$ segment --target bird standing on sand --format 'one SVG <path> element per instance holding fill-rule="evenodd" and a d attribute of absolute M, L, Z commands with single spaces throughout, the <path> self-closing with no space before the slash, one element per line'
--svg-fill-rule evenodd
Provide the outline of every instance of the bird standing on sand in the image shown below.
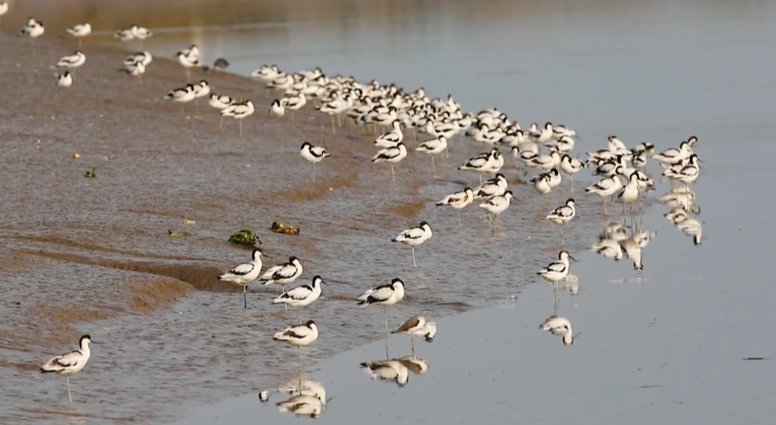
<path fill-rule="evenodd" d="M 78 44 L 79 50 L 82 46 L 82 38 L 90 34 L 92 30 L 90 23 L 86 22 L 85 23 L 79 24 L 65 30 L 66 32 L 74 37 L 78 38 Z"/>
<path fill-rule="evenodd" d="M 60 74 L 56 74 L 57 86 L 60 87 L 66 88 L 71 86 L 73 82 L 73 80 L 72 76 L 68 70 L 66 70 L 66 71 Z"/>
<path fill-rule="evenodd" d="M 88 334 L 82 336 L 79 341 L 79 349 L 55 357 L 51 359 L 40 368 L 41 373 L 58 373 L 67 377 L 68 398 L 72 404 L 71 392 L 69 382 L 69 376 L 81 371 L 83 369 L 90 358 L 90 348 L 91 338 Z"/>

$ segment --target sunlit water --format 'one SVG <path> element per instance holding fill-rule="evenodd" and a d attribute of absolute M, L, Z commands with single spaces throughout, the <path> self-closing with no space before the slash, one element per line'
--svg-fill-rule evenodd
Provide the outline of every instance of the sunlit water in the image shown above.
<path fill-rule="evenodd" d="M 670 187 L 666 181 L 648 196 L 646 214 L 636 220 L 657 235 L 644 252 L 645 271 L 636 273 L 626 258 L 618 263 L 585 252 L 605 224 L 598 198 L 579 195 L 580 217 L 567 231 L 567 244 L 581 261 L 573 266 L 581 284 L 578 297 L 563 293 L 559 313 L 568 315 L 584 335 L 571 349 L 534 329 L 553 310 L 553 292 L 537 281 L 535 271 L 554 258 L 559 247 L 557 228 L 542 221 L 544 203 L 529 186 L 518 186 L 516 203 L 502 217 L 503 229 L 491 236 L 478 211 L 468 210 L 459 229 L 455 212 L 435 207 L 429 202 L 478 179 L 453 169 L 484 146 L 459 141 L 435 178 L 425 157 L 412 158 L 393 187 L 386 166 L 359 173 L 354 190 L 337 190 L 320 199 L 290 208 L 273 199 L 273 209 L 257 219 L 251 208 L 262 199 L 244 201 L 244 211 L 233 211 L 223 220 L 210 209 L 198 244 L 132 236 L 146 245 L 123 247 L 131 251 L 177 256 L 199 267 L 222 268 L 244 258 L 239 251 L 225 251 L 219 241 L 245 223 L 266 224 L 279 218 L 303 227 L 300 239 L 261 233 L 274 262 L 298 254 L 306 263 L 305 281 L 317 272 L 331 281 L 322 299 L 302 314 L 319 322 L 322 336 L 306 353 L 301 368 L 294 349 L 270 342 L 270 335 L 295 320 L 296 312 L 270 308 L 268 299 L 278 290 L 253 289 L 246 312 L 237 293 L 195 291 L 166 311 L 81 325 L 100 342 L 86 371 L 72 380 L 77 404 L 66 404 L 63 379 L 31 377 L 32 372 L 4 369 L 3 419 L 13 422 L 52 423 L 160 422 L 178 419 L 193 407 L 279 385 L 301 370 L 316 371 L 315 363 L 345 349 L 382 337 L 382 309 L 359 310 L 350 299 L 363 290 L 398 275 L 408 282 L 408 299 L 388 311 L 392 326 L 419 311 L 435 318 L 482 306 L 507 305 L 530 313 L 506 317 L 538 341 L 515 341 L 512 353 L 495 350 L 491 361 L 525 363 L 553 371 L 547 378 L 561 387 L 564 379 L 577 383 L 574 391 L 560 393 L 569 403 L 590 387 L 596 407 L 580 405 L 558 417 L 592 423 L 633 416 L 605 415 L 604 396 L 614 390 L 596 379 L 641 365 L 624 361 L 646 341 L 660 345 L 645 351 L 672 358 L 700 358 L 697 368 L 670 367 L 674 393 L 707 392 L 712 400 L 737 405 L 741 400 L 774 395 L 762 381 L 774 371 L 771 362 L 758 362 L 756 373 L 741 379 L 740 367 L 726 367 L 748 356 L 773 357 L 775 345 L 760 332 L 774 321 L 769 302 L 775 294 L 756 267 L 767 258 L 767 212 L 774 206 L 770 197 L 755 201 L 759 181 L 770 179 L 773 81 L 774 6 L 768 3 L 644 2 L 622 5 L 605 2 L 488 2 L 420 2 L 339 4 L 318 14 L 305 3 L 289 3 L 284 13 L 261 14 L 265 8 L 229 9 L 192 18 L 199 28 L 170 28 L 158 18 L 148 18 L 161 29 L 144 46 L 156 54 L 169 55 L 193 41 L 201 45 L 207 62 L 228 57 L 232 71 L 246 75 L 263 63 L 275 63 L 289 71 L 319 66 L 326 72 L 396 83 L 407 88 L 423 86 L 433 95 L 453 94 L 469 111 L 496 105 L 526 127 L 531 121 L 566 122 L 582 136 L 577 152 L 603 148 L 606 136 L 615 133 L 630 145 L 649 140 L 663 150 L 696 133 L 704 171 L 696 189 L 705 238 L 698 248 L 661 216 L 667 209 L 655 200 Z M 443 336 L 456 330 L 440 328 L 440 348 L 426 348 L 441 398 L 488 406 L 509 404 L 514 397 L 503 392 L 478 398 L 479 380 L 463 381 L 467 391 L 449 390 L 450 368 L 433 368 L 451 350 L 474 359 L 481 348 L 460 335 L 444 344 Z M 171 167 L 162 178 L 181 184 L 180 197 L 203 186 L 236 201 L 253 187 L 254 169 L 236 168 L 225 172 L 201 158 L 192 160 L 201 177 Z M 390 209 L 408 199 L 425 202 L 416 217 L 433 225 L 435 237 L 417 251 L 420 269 L 412 269 L 410 249 L 388 242 L 398 231 L 416 222 L 414 217 L 401 218 Z M 109 269 L 99 273 L 43 260 L 43 267 L 72 289 L 74 300 L 89 301 L 76 285 L 82 279 L 115 279 L 120 273 Z M 395 396 L 393 386 L 350 394 L 338 385 L 331 420 L 346 418 L 349 402 Z M 409 402 L 402 393 L 395 398 L 409 407 L 389 416 L 409 422 L 425 417 L 423 402 Z M 282 192 L 284 178 L 298 184 L 310 175 L 278 169 L 262 181 Z M 552 411 L 558 403 L 538 396 L 527 383 L 522 392 L 536 411 Z M 19 351 L 2 350 L 10 364 L 44 361 Z M 294 155 L 299 143 L 286 143 L 281 153 L 260 148 L 269 159 Z M 9 276 L 13 296 L 36 296 L 18 285 L 26 278 Z M 715 419 L 695 414 L 704 408 L 695 396 L 684 419 Z M 634 381 L 633 385 L 665 385 L 666 374 Z M 513 410 L 496 408 L 495 422 L 512 422 Z M 509 364 L 488 369 L 472 367 L 470 373 L 499 375 Z M 768 406 L 750 401 L 751 417 L 755 423 Z M 315 379 L 335 381 L 340 369 L 316 372 Z M 476 327 L 496 339 L 510 327 Z M 131 23 L 100 13 L 102 19 L 116 27 Z M 558 205 L 569 195 L 566 186 L 549 201 Z M 152 195 L 146 187 L 139 196 L 152 211 Z M 739 393 L 713 389 L 732 381 Z M 730 149 L 759 153 L 751 158 L 730 154 Z M 531 304 L 523 305 L 519 293 L 529 289 Z M 671 393 L 649 401 L 674 403 Z M 380 359 L 382 351 L 373 345 L 367 355 Z M 611 350 L 611 340 L 634 350 Z M 162 214 L 158 221 L 141 225 L 168 226 Z M 608 361 L 591 361 L 599 350 Z M 203 152 L 218 154 L 216 147 L 204 146 Z M 713 372 L 715 379 L 698 378 Z"/>

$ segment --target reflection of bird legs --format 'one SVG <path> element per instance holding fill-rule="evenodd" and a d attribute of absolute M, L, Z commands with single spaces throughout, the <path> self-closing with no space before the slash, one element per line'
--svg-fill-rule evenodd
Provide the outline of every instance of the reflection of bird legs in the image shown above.
<path fill-rule="evenodd" d="M 411 351 L 413 359 L 416 358 L 415 355 L 415 350 L 414 337 L 414 333 L 415 332 L 411 333 Z"/>
<path fill-rule="evenodd" d="M 554 282 L 553 284 L 554 298 L 554 314 L 557 314 L 559 307 L 559 301 L 560 303 L 558 288 L 558 283 L 560 282 Z"/>
<path fill-rule="evenodd" d="M 388 332 L 387 312 L 387 306 L 384 306 L 385 320 L 385 344 L 386 360 L 390 359 L 389 358 L 388 341 L 389 330 Z"/>

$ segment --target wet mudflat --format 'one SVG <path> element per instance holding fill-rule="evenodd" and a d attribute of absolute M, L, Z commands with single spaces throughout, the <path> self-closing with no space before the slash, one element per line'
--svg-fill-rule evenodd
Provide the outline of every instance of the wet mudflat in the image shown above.
<path fill-rule="evenodd" d="M 438 421 L 422 409 L 430 404 L 442 416 L 450 398 L 468 397 L 500 423 L 515 418 L 612 422 L 641 407 L 645 422 L 658 412 L 675 423 L 722 418 L 761 423 L 772 392 L 765 380 L 772 372 L 773 343 L 757 324 L 774 322 L 769 304 L 774 292 L 760 268 L 767 263 L 770 198 L 757 196 L 773 176 L 770 113 L 766 101 L 772 88 L 772 62 L 761 50 L 775 39 L 770 6 L 752 2 L 712 9 L 693 3 L 672 7 L 649 3 L 610 10 L 597 2 L 587 10 L 538 9 L 519 25 L 506 18 L 469 23 L 464 1 L 421 22 L 411 18 L 407 27 L 338 28 L 330 22 L 354 23 L 356 16 L 299 22 L 293 18 L 251 31 L 210 27 L 199 41 L 209 58 L 234 55 L 233 70 L 245 75 L 263 62 L 277 62 L 288 71 L 320 65 L 326 70 L 395 81 L 408 87 L 424 85 L 432 95 L 454 94 L 468 110 L 497 106 L 521 122 L 558 120 L 578 129 L 578 152 L 601 148 L 608 134 L 617 134 L 631 146 L 646 139 L 665 149 L 696 133 L 704 172 L 695 189 L 705 232 L 700 248 L 661 216 L 668 209 L 656 200 L 670 185 L 663 181 L 637 210 L 638 227 L 658 233 L 644 253 L 645 270 L 637 273 L 625 259 L 617 263 L 586 252 L 608 220 L 623 221 L 620 210 L 604 218 L 597 197 L 580 196 L 580 217 L 567 231 L 566 244 L 580 261 L 571 267 L 579 279 L 578 296 L 562 291 L 558 313 L 568 317 L 582 336 L 570 348 L 536 328 L 554 309 L 554 295 L 534 272 L 554 258 L 560 246 L 556 227 L 542 221 L 544 204 L 531 187 L 516 185 L 517 202 L 502 218 L 503 229 L 492 236 L 476 207 L 465 211 L 461 228 L 453 211 L 434 208 L 432 202 L 478 178 L 454 170 L 467 158 L 487 148 L 465 139 L 456 140 L 434 174 L 426 157 L 414 154 L 397 167 L 397 184 L 391 185 L 389 168 L 367 163 L 374 151 L 368 134 L 352 127 L 332 135 L 328 119 L 307 108 L 292 120 L 271 119 L 261 111 L 277 94 L 244 77 L 203 73 L 216 91 L 252 99 L 261 113 L 245 122 L 246 137 L 239 139 L 234 121 L 221 128 L 215 112 L 165 104 L 160 97 L 186 80 L 180 66 L 156 60 L 140 86 L 116 70 L 126 53 L 107 46 L 87 45 L 88 65 L 76 71 L 76 85 L 66 93 L 55 91 L 50 64 L 75 48 L 71 39 L 36 40 L 34 44 L 3 34 L 3 84 L 14 103 L 2 107 L 2 214 L 2 378 L 8 391 L 0 416 L 12 423 L 154 423 L 178 420 L 190 409 L 247 393 L 244 408 L 215 413 L 226 423 L 241 423 L 245 417 L 276 417 L 276 409 L 258 403 L 254 391 L 278 386 L 303 370 L 325 385 L 332 399 L 321 420 L 364 417 L 347 406 L 366 406 L 390 419 Z M 257 230 L 273 264 L 295 254 L 305 261 L 304 281 L 319 273 L 332 283 L 304 316 L 318 320 L 322 335 L 300 364 L 293 349 L 270 342 L 271 334 L 296 320 L 296 313 L 268 305 L 278 289 L 252 287 L 247 311 L 241 310 L 240 288 L 217 283 L 217 274 L 250 255 L 225 240 L 242 227 Z M 352 301 L 362 290 L 397 276 L 408 282 L 408 298 L 388 311 L 394 325 L 418 311 L 436 319 L 476 307 L 503 306 L 441 321 L 437 342 L 417 346 L 430 369 L 403 388 L 370 380 L 357 363 L 385 356 L 381 342 L 321 363 L 316 362 L 382 336 L 382 309 L 359 310 Z M 38 364 L 73 344 L 81 332 L 89 332 L 98 342 L 86 371 L 72 379 L 75 405 L 67 403 L 64 380 L 36 374 Z M 418 250 L 419 269 L 413 269 L 409 249 L 388 242 L 401 230 L 424 219 L 434 226 L 434 238 Z M 312 168 L 297 155 L 302 140 L 326 144 L 335 157 L 319 166 L 317 183 L 311 183 Z M 185 30 L 148 40 L 153 53 L 168 54 L 192 40 Z M 302 227 L 300 237 L 273 234 L 267 230 L 275 219 Z M 403 59 L 379 50 L 384 36 L 393 33 Z M 407 354 L 406 338 L 391 340 L 391 357 Z M 232 41 L 258 34 L 266 41 L 251 48 Z M 569 192 L 552 193 L 550 204 L 561 204 Z M 521 175 L 512 164 L 505 170 L 514 184 Z M 458 423 L 467 410 L 452 410 L 448 419 Z M 168 230 L 189 232 L 189 237 L 169 237 Z M 399 407 L 379 404 L 388 395 Z M 545 394 L 558 390 L 561 404 Z M 97 179 L 82 177 L 94 167 Z"/>

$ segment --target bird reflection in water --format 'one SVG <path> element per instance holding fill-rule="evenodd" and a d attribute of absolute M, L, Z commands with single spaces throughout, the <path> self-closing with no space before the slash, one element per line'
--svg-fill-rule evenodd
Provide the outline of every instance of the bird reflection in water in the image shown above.
<path fill-rule="evenodd" d="M 409 377 L 409 368 L 399 360 L 395 359 L 388 359 L 390 360 L 366 361 L 361 363 L 360 366 L 374 379 L 395 382 L 398 386 L 403 387 L 408 383 Z"/>
<path fill-rule="evenodd" d="M 328 401 L 325 388 L 321 383 L 308 379 L 301 374 L 299 377 L 292 380 L 278 389 L 279 392 L 290 396 L 290 398 L 276 403 L 279 411 L 300 416 L 306 416 L 314 418 L 319 417 L 324 410 Z M 261 392 L 259 397 L 264 401 L 268 400 L 268 396 L 265 398 L 261 398 Z"/>
<path fill-rule="evenodd" d="M 567 318 L 553 314 L 546 319 L 539 327 L 542 331 L 547 331 L 554 335 L 562 336 L 562 342 L 565 346 L 569 346 L 573 344 L 575 337 L 570 322 Z"/>
<path fill-rule="evenodd" d="M 670 221 L 681 231 L 688 236 L 692 237 L 694 245 L 698 246 L 701 245 L 702 237 L 702 224 L 698 220 L 694 218 L 683 208 L 674 208 L 664 216 Z"/>
<path fill-rule="evenodd" d="M 632 231 L 629 235 L 628 227 L 619 223 L 614 222 L 607 224 L 601 233 L 597 242 L 592 245 L 592 250 L 602 256 L 618 261 L 625 255 L 633 262 L 633 266 L 635 270 L 642 270 L 644 265 L 643 260 L 643 250 L 656 235 L 655 232 L 638 229 L 634 223 L 631 227 Z"/>

